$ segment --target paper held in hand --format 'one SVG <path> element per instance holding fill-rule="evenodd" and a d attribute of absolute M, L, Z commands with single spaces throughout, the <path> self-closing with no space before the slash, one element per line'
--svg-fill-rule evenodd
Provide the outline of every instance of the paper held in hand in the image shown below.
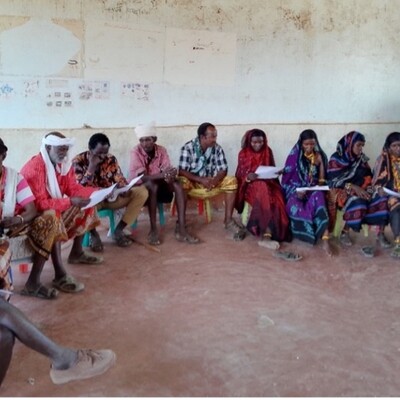
<path fill-rule="evenodd" d="M 400 198 L 400 193 L 393 191 L 385 187 L 383 187 L 384 192 L 390 195 L 390 196 L 394 196 L 395 197 Z"/>
<path fill-rule="evenodd" d="M 92 207 L 96 205 L 106 198 L 109 194 L 111 194 L 114 189 L 116 186 L 116 184 L 113 185 L 107 188 L 98 190 L 92 193 L 90 197 L 90 202 L 87 206 L 80 208 L 83 210 Z"/>
<path fill-rule="evenodd" d="M 258 176 L 258 179 L 275 179 L 279 177 L 278 172 L 283 169 L 282 168 L 271 166 L 259 166 L 255 172 Z"/>
<path fill-rule="evenodd" d="M 129 184 L 123 187 L 115 189 L 114 191 L 108 200 L 110 202 L 112 202 L 116 200 L 119 194 L 126 192 L 132 188 L 143 176 L 143 174 L 133 179 L 129 182 Z"/>
<path fill-rule="evenodd" d="M 302 187 L 296 188 L 297 193 L 298 192 L 309 191 L 329 191 L 329 187 L 328 185 L 324 185 L 322 186 L 318 186 Z"/>

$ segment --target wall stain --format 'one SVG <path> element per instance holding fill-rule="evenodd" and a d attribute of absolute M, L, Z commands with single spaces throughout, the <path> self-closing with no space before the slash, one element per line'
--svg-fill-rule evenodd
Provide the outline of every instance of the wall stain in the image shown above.
<path fill-rule="evenodd" d="M 296 29 L 306 31 L 311 30 L 312 26 L 311 13 L 312 12 L 308 10 L 304 10 L 299 12 L 295 12 L 294 10 L 282 7 L 278 7 L 278 10 L 282 11 L 283 15 L 283 18 L 287 21 L 293 23 Z"/>

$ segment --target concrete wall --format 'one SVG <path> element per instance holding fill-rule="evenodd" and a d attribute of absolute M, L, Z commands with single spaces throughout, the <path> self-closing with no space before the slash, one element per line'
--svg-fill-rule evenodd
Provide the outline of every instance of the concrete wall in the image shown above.
<path fill-rule="evenodd" d="M 318 134 L 322 145 L 328 155 L 334 151 L 337 140 L 352 129 L 359 130 L 367 136 L 366 154 L 375 159 L 387 134 L 400 128 L 398 113 L 400 82 L 398 78 L 400 23 L 400 0 L 140 0 L 1 0 L 0 5 L 0 40 L 13 27 L 36 21 L 43 21 L 52 26 L 47 35 L 33 37 L 35 45 L 43 43 L 42 49 L 49 45 L 51 36 L 60 25 L 73 34 L 82 44 L 77 56 L 79 68 L 65 68 L 56 73 L 45 72 L 55 59 L 62 56 L 62 52 L 43 52 L 39 60 L 25 48 L 15 59 L 0 47 L 0 83 L 9 81 L 21 86 L 28 79 L 38 79 L 40 86 L 36 96 L 20 93 L 11 100 L 0 95 L 0 134 L 10 149 L 7 163 L 17 169 L 32 155 L 38 152 L 42 135 L 54 129 L 77 138 L 76 152 L 84 150 L 91 134 L 102 130 L 111 138 L 112 150 L 126 172 L 129 162 L 129 149 L 137 142 L 132 130 L 136 124 L 154 120 L 159 124 L 159 142 L 167 147 L 173 161 L 177 163 L 180 146 L 195 135 L 197 126 L 204 121 L 216 123 L 219 133 L 219 141 L 226 151 L 232 173 L 235 168 L 242 135 L 248 128 L 257 127 L 266 131 L 277 162 L 281 166 L 302 129 L 313 128 Z M 116 95 L 124 74 L 121 57 L 111 61 L 102 78 L 109 81 L 112 89 L 109 100 L 86 102 L 76 97 L 75 107 L 67 110 L 45 107 L 46 81 L 49 77 L 66 79 L 74 88 L 78 82 L 94 78 L 93 71 L 88 70 L 88 28 L 95 25 L 99 39 L 102 25 L 142 29 L 133 50 L 141 52 L 147 64 L 140 65 L 134 51 L 123 62 L 147 77 L 150 87 L 150 99 L 144 102 L 130 99 L 123 101 Z M 187 83 L 173 83 L 165 73 L 149 78 L 151 47 L 147 55 L 143 32 L 144 25 L 157 32 L 158 45 L 168 41 L 168 28 L 214 33 L 217 41 L 219 33 L 236 34 L 236 43 L 233 81 L 221 86 L 208 78 L 213 69 L 213 58 L 207 59 L 202 84 L 195 84 L 188 68 L 184 70 Z M 155 62 L 165 71 L 170 62 L 164 52 Z M 17 71 L 30 70 L 40 71 L 24 77 L 5 61 L 11 56 Z M 104 46 L 118 51 L 120 43 L 110 43 L 110 38 L 104 37 Z M 24 56 L 29 52 L 31 58 L 24 62 Z M 87 122 L 93 129 L 81 128 Z M 233 65 L 226 65 L 227 72 Z"/>
<path fill-rule="evenodd" d="M 382 147 L 387 134 L 395 130 L 400 131 L 400 124 L 343 124 L 321 125 L 316 124 L 268 125 L 258 124 L 252 125 L 218 126 L 218 141 L 223 147 L 227 156 L 230 172 L 234 173 L 237 163 L 237 155 L 240 149 L 241 138 L 246 130 L 256 127 L 262 129 L 267 133 L 269 144 L 273 151 L 278 166 L 282 166 L 290 150 L 296 142 L 301 131 L 310 128 L 314 129 L 319 136 L 321 145 L 329 157 L 335 150 L 337 142 L 343 135 L 353 130 L 357 130 L 365 134 L 367 141 L 364 152 L 370 157 L 372 166 Z M 9 148 L 6 164 L 18 169 L 33 155 L 38 153 L 43 132 L 39 130 L 8 130 L 2 132 L 1 136 Z M 196 134 L 197 126 L 179 126 L 175 127 L 158 127 L 159 143 L 167 147 L 173 164 L 178 165 L 180 147 L 187 141 L 193 138 Z M 111 152 L 116 155 L 124 172 L 128 172 L 129 164 L 129 152 L 132 147 L 137 144 L 137 139 L 132 129 L 107 129 L 103 131 L 109 136 L 111 143 Z M 86 129 L 66 129 L 61 131 L 66 135 L 77 138 L 76 144 L 72 151 L 78 153 L 87 149 L 87 144 L 90 136 L 100 130 Z"/>

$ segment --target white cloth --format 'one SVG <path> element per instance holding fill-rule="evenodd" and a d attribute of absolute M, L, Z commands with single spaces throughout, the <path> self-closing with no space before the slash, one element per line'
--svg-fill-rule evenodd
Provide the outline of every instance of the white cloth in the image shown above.
<path fill-rule="evenodd" d="M 11 168 L 5 167 L 6 173 L 5 191 L 4 196 L 3 213 L 3 217 L 10 217 L 14 216 L 16 203 L 16 199 L 18 179 L 18 172 Z"/>
<path fill-rule="evenodd" d="M 140 140 L 142 137 L 157 136 L 157 133 L 154 120 L 148 124 L 146 125 L 138 125 L 135 129 L 135 133 L 138 139 Z"/>
<path fill-rule="evenodd" d="M 47 189 L 52 198 L 62 198 L 63 196 L 61 193 L 56 176 L 56 170 L 53 164 L 50 159 L 48 152 L 45 146 L 47 145 L 54 146 L 67 146 L 72 147 L 75 142 L 75 138 L 61 138 L 57 136 L 53 135 L 48 136 L 43 138 L 40 150 L 42 156 L 46 166 L 47 178 Z M 61 163 L 56 165 L 57 171 L 62 175 L 67 175 L 71 167 L 71 163 L 70 156 L 68 151 L 67 155 Z"/>

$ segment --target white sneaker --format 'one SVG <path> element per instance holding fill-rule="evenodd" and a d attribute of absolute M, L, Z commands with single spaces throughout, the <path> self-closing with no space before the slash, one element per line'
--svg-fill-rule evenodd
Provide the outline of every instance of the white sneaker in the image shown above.
<path fill-rule="evenodd" d="M 96 351 L 88 349 L 79 349 L 76 363 L 68 369 L 62 370 L 57 370 L 52 367 L 50 371 L 50 377 L 54 384 L 61 384 L 76 380 L 80 380 L 90 378 L 102 374 L 115 364 L 116 356 L 112 350 L 98 350 Z"/>

